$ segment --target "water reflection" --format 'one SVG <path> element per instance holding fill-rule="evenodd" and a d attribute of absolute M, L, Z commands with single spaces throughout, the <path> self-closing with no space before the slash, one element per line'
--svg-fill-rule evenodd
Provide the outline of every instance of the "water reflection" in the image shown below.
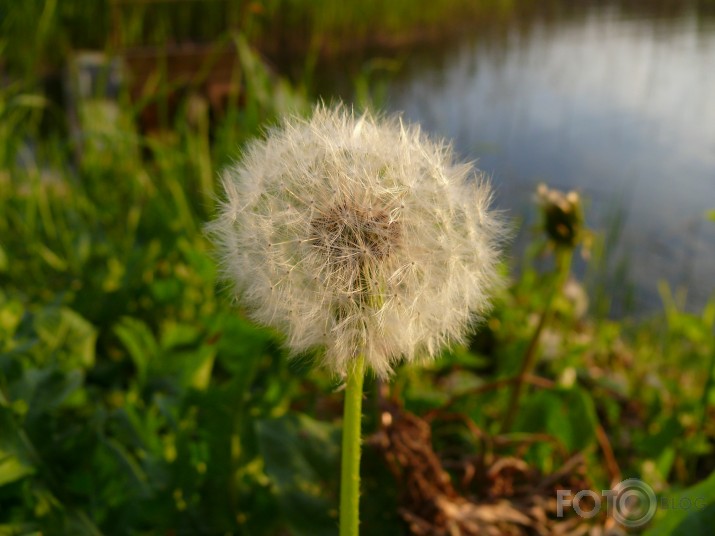
<path fill-rule="evenodd" d="M 576 20 L 532 24 L 527 32 L 513 30 L 507 37 L 476 37 L 450 49 L 414 55 L 388 89 L 387 108 L 404 111 L 405 117 L 422 123 L 427 130 L 454 139 L 457 150 L 465 157 L 478 159 L 479 166 L 491 174 L 499 191 L 498 203 L 517 216 L 528 214 L 536 182 L 545 181 L 556 187 L 580 189 L 591 201 L 589 224 L 602 230 L 612 224 L 620 211 L 624 219 L 616 253 L 628 259 L 629 277 L 636 286 L 636 309 L 642 312 L 660 307 L 656 284 L 659 279 L 690 287 L 689 306 L 700 307 L 715 287 L 715 224 L 704 220 L 704 211 L 715 208 L 715 26 L 689 14 L 668 20 L 632 20 L 612 10 L 592 10 Z"/>

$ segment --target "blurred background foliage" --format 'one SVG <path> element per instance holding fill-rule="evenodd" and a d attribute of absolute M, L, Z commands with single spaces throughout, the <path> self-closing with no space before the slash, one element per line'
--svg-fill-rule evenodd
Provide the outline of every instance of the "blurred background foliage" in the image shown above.
<path fill-rule="evenodd" d="M 338 380 L 311 368 L 311 356 L 288 362 L 276 334 L 252 325 L 216 282 L 216 267 L 201 227 L 212 216 L 220 167 L 240 156 L 241 145 L 285 113 L 306 113 L 318 94 L 311 74 L 325 57 L 405 45 L 439 37 L 462 23 L 500 24 L 539 13 L 569 9 L 568 2 L 535 2 L 443 0 L 413 6 L 413 2 L 200 1 L 188 2 L 45 0 L 1 0 L 0 5 L 0 487 L 0 534 L 290 534 L 314 536 L 336 534 L 341 397 Z M 386 425 L 387 402 L 430 421 L 434 448 L 464 495 L 486 503 L 500 497 L 519 498 L 520 487 L 495 493 L 488 475 L 467 482 L 459 472 L 476 458 L 488 468 L 501 459 L 521 458 L 539 475 L 551 475 L 579 456 L 578 473 L 593 490 L 606 489 L 628 475 L 643 478 L 661 495 L 715 498 L 715 392 L 713 388 L 715 299 L 700 311 L 686 311 L 678 292 L 662 284 L 663 312 L 638 319 L 613 319 L 594 306 L 608 297 L 588 294 L 571 273 L 571 256 L 588 257 L 586 279 L 606 253 L 608 241 L 577 218 L 580 234 L 565 244 L 555 236 L 552 210 L 542 204 L 543 218 L 523 255 L 504 264 L 511 281 L 468 346 L 455 348 L 426 368 L 402 368 L 391 386 L 368 380 L 364 425 L 365 437 L 363 530 L 365 534 L 408 534 L 403 482 L 395 479 L 371 438 Z M 711 506 L 702 510 L 659 510 L 651 534 L 711 534 L 715 513 Z M 198 49 L 199 68 L 185 76 L 172 74 L 172 53 L 185 65 Z M 133 79 L 107 59 L 115 56 L 138 68 Z M 358 77 L 355 94 L 370 97 L 370 84 Z M 291 66 L 284 79 L 266 58 Z M 104 52 L 99 56 L 80 56 L 83 48 Z M 713 9 L 712 2 L 694 2 L 696 9 Z M 609 526 L 603 515 L 589 523 Z"/>

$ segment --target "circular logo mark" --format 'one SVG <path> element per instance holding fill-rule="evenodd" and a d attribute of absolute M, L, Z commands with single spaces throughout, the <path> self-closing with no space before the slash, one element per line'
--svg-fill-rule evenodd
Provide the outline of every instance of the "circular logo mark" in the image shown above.
<path fill-rule="evenodd" d="M 631 478 L 622 481 L 613 489 L 614 495 L 612 504 L 613 508 L 612 513 L 614 519 L 623 526 L 629 528 L 636 528 L 641 527 L 650 521 L 656 513 L 657 505 L 657 501 L 656 496 L 652 488 L 646 483 L 636 478 Z"/>

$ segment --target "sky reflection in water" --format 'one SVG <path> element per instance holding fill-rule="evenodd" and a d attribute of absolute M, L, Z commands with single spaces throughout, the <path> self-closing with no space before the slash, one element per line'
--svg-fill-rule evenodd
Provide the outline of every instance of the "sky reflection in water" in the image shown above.
<path fill-rule="evenodd" d="M 557 188 L 576 188 L 589 199 L 589 225 L 604 231 L 620 211 L 625 220 L 617 248 L 618 256 L 627 255 L 630 279 L 636 286 L 636 309 L 642 313 L 660 307 L 656 284 L 660 279 L 689 287 L 689 308 L 700 307 L 715 287 L 715 223 L 704 220 L 705 211 L 715 208 L 715 26 L 688 16 L 674 20 L 626 20 L 613 11 L 594 11 L 577 20 L 535 25 L 526 32 L 513 32 L 506 38 L 477 38 L 438 52 L 414 54 L 388 88 L 387 109 L 404 111 L 404 117 L 421 123 L 428 131 L 453 139 L 461 156 L 474 159 L 492 176 L 499 193 L 497 202 L 518 217 L 528 213 L 536 184 L 542 180 Z"/>

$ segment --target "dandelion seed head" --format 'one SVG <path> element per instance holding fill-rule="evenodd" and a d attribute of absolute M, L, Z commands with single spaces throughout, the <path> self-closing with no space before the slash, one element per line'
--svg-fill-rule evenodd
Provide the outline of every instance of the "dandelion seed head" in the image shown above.
<path fill-rule="evenodd" d="M 461 340 L 471 322 L 489 310 L 491 294 L 500 283 L 497 266 L 505 225 L 490 207 L 490 187 L 484 176 L 470 165 L 456 163 L 450 145 L 430 139 L 417 128 L 394 118 L 379 118 L 367 113 L 357 118 L 349 109 L 318 106 L 309 119 L 290 118 L 248 146 L 241 161 L 223 171 L 225 198 L 209 231 L 217 245 L 223 274 L 255 321 L 281 330 L 293 355 L 314 347 L 323 347 L 323 365 L 343 376 L 361 352 L 370 368 L 380 377 L 387 377 L 400 360 L 412 361 L 433 356 L 446 344 Z"/>

